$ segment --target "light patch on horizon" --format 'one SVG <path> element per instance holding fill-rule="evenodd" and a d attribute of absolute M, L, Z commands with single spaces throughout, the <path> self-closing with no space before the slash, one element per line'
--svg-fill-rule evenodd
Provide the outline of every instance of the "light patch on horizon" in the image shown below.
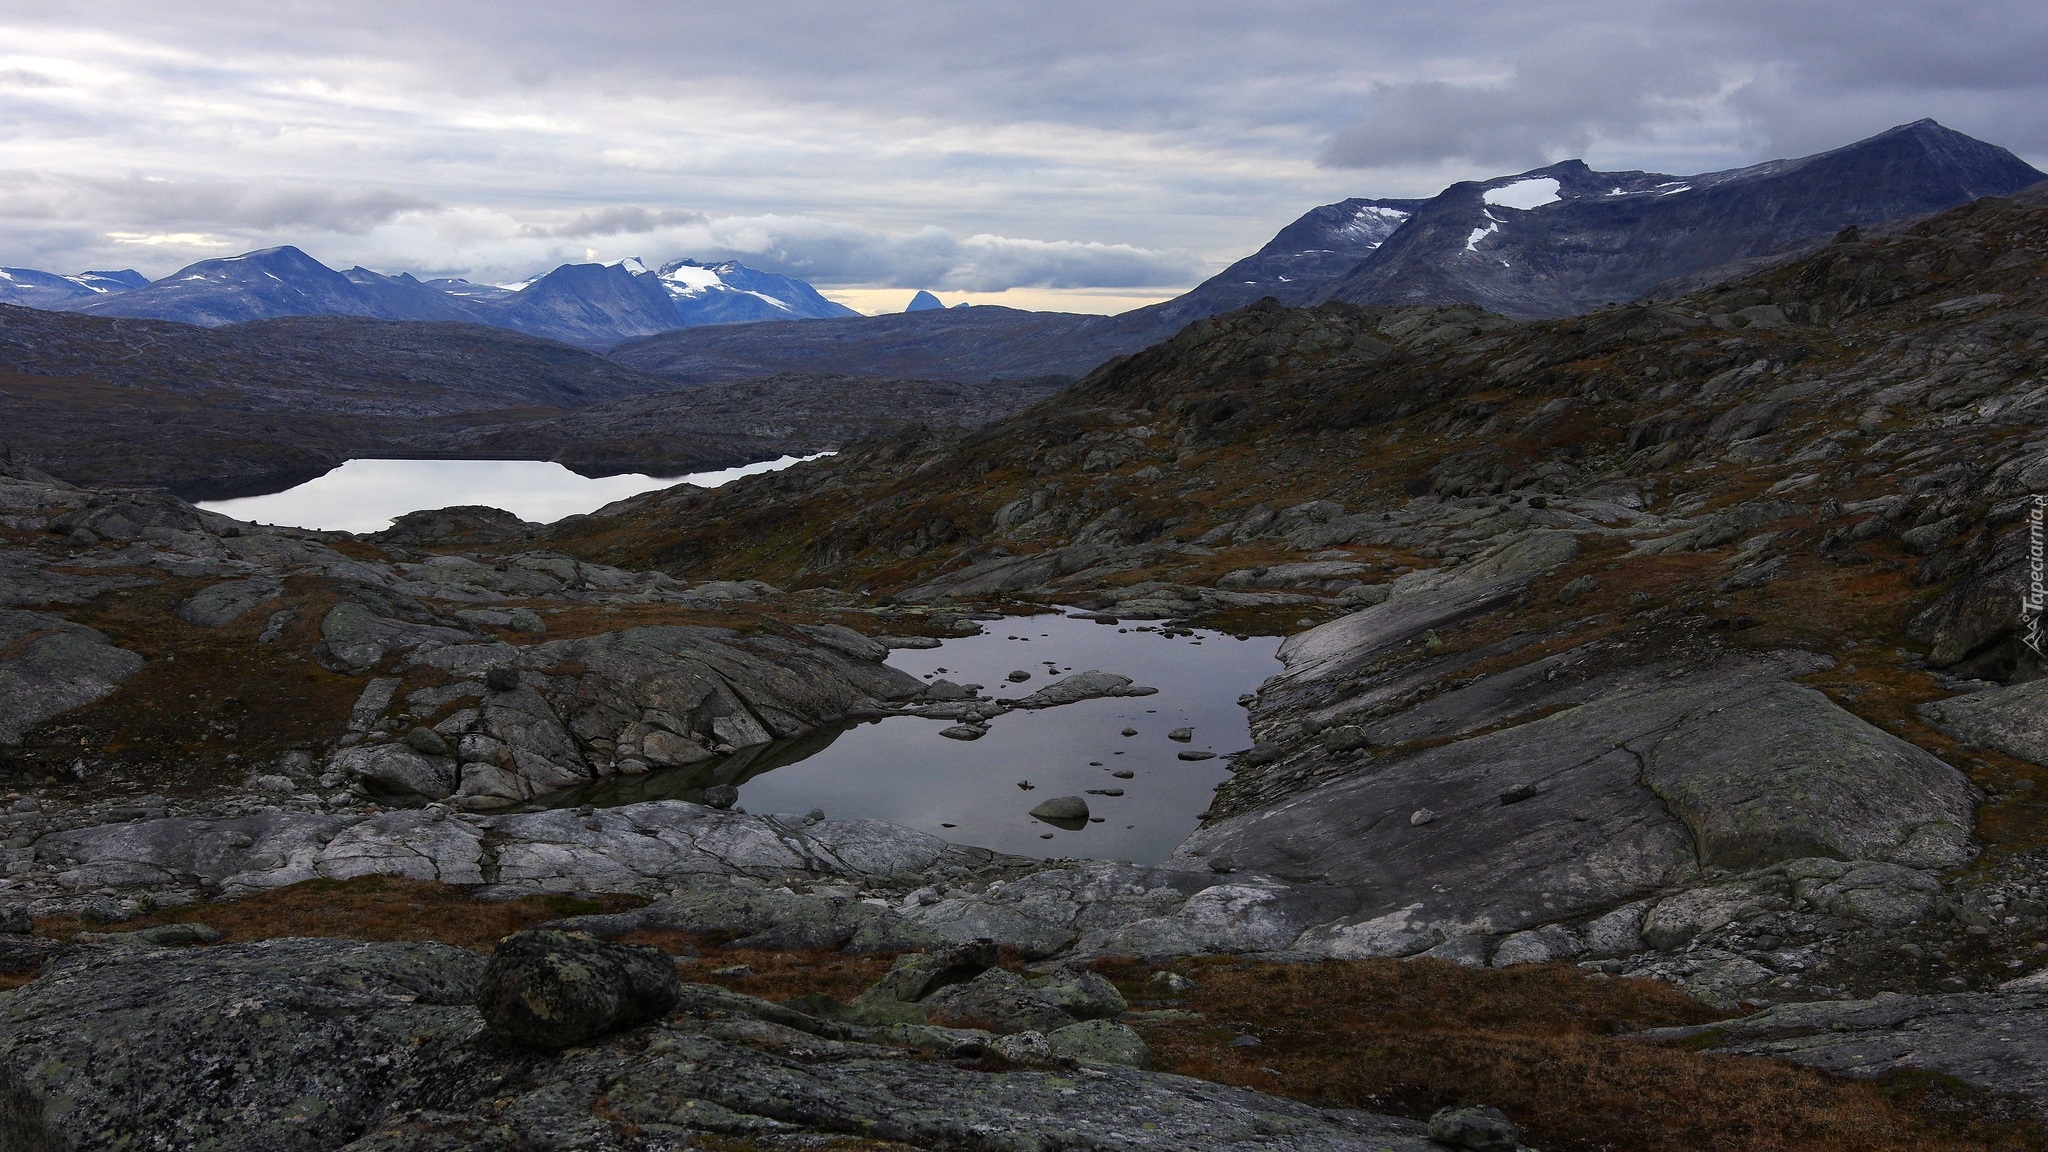
<path fill-rule="evenodd" d="M 973 306 L 995 306 L 1034 311 L 1051 311 L 1101 315 L 1113 315 L 1169 300 L 1193 287 L 1193 283 L 1139 294 L 1095 289 L 1063 289 L 1015 288 L 997 292 L 933 292 L 948 309 L 964 303 Z M 844 288 L 821 290 L 822 296 L 867 315 L 886 315 L 904 312 L 917 290 Z"/>

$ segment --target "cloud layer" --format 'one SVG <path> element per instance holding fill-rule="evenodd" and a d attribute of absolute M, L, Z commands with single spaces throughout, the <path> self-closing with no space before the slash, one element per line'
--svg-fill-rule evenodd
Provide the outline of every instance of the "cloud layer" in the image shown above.
<path fill-rule="evenodd" d="M 129 263 L 155 275 L 219 251 L 292 241 L 330 262 L 511 280 L 563 259 L 730 257 L 841 287 L 1111 289 L 1183 287 L 1250 249 L 1311 206 L 1352 195 L 1408 195 L 1577 155 L 1598 166 L 1690 172 L 1821 150 L 1927 115 L 2048 165 L 2048 10 L 2002 0 L 1870 6 L 1831 0 L 1789 6 L 1752 0 L 1535 0 L 1513 7 L 1448 0 L 1425 6 L 1331 0 L 940 3 L 928 0 L 865 7 L 821 0 L 759 0 L 746 6 L 635 0 L 582 9 L 534 2 L 215 0 L 203 6 L 103 0 L 97 3 L 0 4 L 0 262 L 68 269 Z"/>

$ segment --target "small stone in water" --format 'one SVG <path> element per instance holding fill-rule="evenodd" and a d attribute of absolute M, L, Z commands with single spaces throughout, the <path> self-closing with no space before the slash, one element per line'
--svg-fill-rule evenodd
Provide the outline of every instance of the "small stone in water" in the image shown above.
<path fill-rule="evenodd" d="M 1017 781 L 1017 786 L 1022 790 L 1032 790 L 1035 786 L 1027 779 Z"/>
<path fill-rule="evenodd" d="M 1138 734 L 1135 728 L 1127 727 L 1122 729 L 1120 734 L 1125 737 L 1132 737 Z"/>
<path fill-rule="evenodd" d="M 1132 779 L 1135 775 L 1133 771 L 1125 769 L 1121 769 L 1111 773 L 1114 778 L 1123 779 Z"/>
<path fill-rule="evenodd" d="M 1208 751 L 1183 751 L 1177 754 L 1177 759 L 1185 761 L 1200 761 L 1215 758 L 1216 754 Z"/>
<path fill-rule="evenodd" d="M 1193 735 L 1191 727 L 1182 727 L 1171 730 L 1167 735 L 1168 739 L 1182 743 L 1191 742 Z"/>
<path fill-rule="evenodd" d="M 1014 670 L 1007 674 L 1007 681 L 1014 683 L 1019 683 L 1032 679 L 1032 675 L 1029 671 L 1021 670 Z"/>
<path fill-rule="evenodd" d="M 1040 834 L 1039 838 L 1044 839 L 1052 839 L 1055 834 L 1048 833 Z"/>

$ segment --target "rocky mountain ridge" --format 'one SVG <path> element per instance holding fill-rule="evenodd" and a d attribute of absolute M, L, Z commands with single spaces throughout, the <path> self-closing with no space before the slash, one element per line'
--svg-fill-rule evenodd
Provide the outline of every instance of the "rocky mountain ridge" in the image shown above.
<path fill-rule="evenodd" d="M 685 258 L 651 270 L 638 260 L 564 265 L 515 286 L 476 285 L 462 280 L 421 281 L 409 274 L 387 275 L 359 267 L 337 273 L 291 245 L 198 262 L 152 283 L 134 272 L 80 274 L 71 278 L 27 269 L 0 270 L 0 303 L 109 316 L 170 321 L 208 327 L 298 316 L 349 316 L 405 322 L 459 322 L 511 329 L 601 352 L 626 339 L 693 325 L 740 323 L 760 320 L 856 316 L 855 311 L 827 300 L 803 281 L 755 270 L 735 262 L 705 264 Z"/>
<path fill-rule="evenodd" d="M 2008 195 L 2048 177 L 2005 150 L 1922 120 L 1819 155 L 1687 177 L 1641 172 L 1596 172 L 1577 159 L 1517 174 L 1455 184 L 1434 197 L 1414 200 L 1355 199 L 1318 207 L 1280 231 L 1269 244 L 1178 298 L 1108 318 L 983 315 L 973 325 L 849 322 L 830 330 L 784 327 L 735 332 L 682 330 L 621 348 L 626 362 L 682 379 L 701 380 L 786 371 L 910 374 L 973 382 L 1000 376 L 1057 373 L 1078 377 L 1112 356 L 1133 353 L 1169 338 L 1188 323 L 1269 297 L 1295 307 L 1337 301 L 1366 305 L 1471 304 L 1518 319 L 1568 316 L 1623 302 L 1688 292 L 1760 264 L 1786 261 L 1846 228 L 1902 221 L 1990 195 Z"/>

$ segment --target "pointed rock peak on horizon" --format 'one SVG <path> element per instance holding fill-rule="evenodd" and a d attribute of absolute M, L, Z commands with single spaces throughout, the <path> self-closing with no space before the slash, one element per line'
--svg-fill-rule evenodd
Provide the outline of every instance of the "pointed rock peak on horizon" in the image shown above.
<path fill-rule="evenodd" d="M 945 307 L 939 299 L 928 291 L 919 289 L 904 311 L 908 313 L 929 310 L 940 310 Z"/>

